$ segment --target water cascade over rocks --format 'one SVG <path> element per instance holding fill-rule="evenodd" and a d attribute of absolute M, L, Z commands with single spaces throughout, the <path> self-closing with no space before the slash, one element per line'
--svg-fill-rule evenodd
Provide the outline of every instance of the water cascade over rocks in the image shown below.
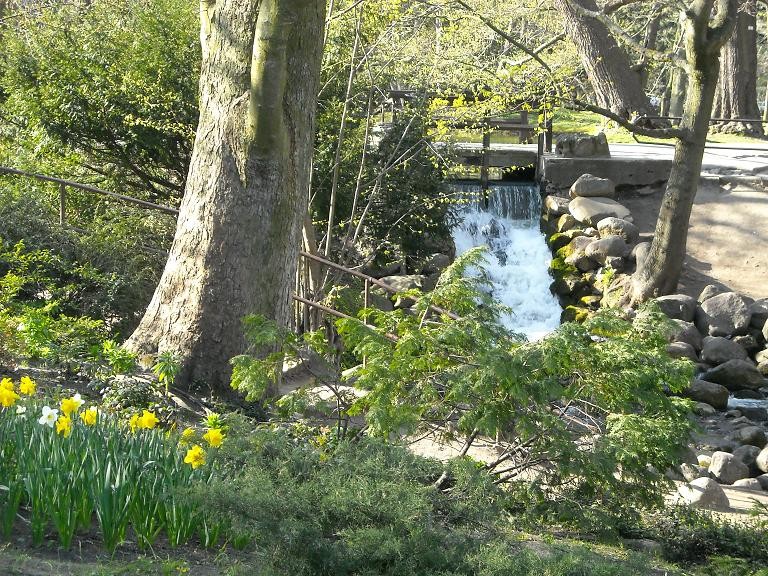
<path fill-rule="evenodd" d="M 453 232 L 458 255 L 473 247 L 485 245 L 489 248 L 487 272 L 492 283 L 494 297 L 512 309 L 513 313 L 502 319 L 506 327 L 516 332 L 523 333 L 531 340 L 540 338 L 558 326 L 562 310 L 556 298 L 549 290 L 552 279 L 548 271 L 551 254 L 539 229 L 539 220 L 541 213 L 541 198 L 536 185 L 527 184 L 493 184 L 488 192 L 487 207 L 479 184 L 454 184 L 453 189 L 465 193 L 471 198 L 460 225 Z"/>

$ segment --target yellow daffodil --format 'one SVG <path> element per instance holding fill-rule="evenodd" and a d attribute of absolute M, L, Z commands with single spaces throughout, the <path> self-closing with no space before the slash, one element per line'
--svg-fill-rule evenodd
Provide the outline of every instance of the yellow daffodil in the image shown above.
<path fill-rule="evenodd" d="M 4 388 L 0 388 L 0 404 L 5 408 L 9 408 L 13 406 L 20 397 L 12 389 L 8 389 L 3 387 Z"/>
<path fill-rule="evenodd" d="M 72 397 L 63 399 L 60 406 L 61 410 L 63 414 L 68 416 L 73 413 L 76 413 L 79 409 L 84 403 L 79 393 Z"/>
<path fill-rule="evenodd" d="M 25 395 L 30 396 L 34 395 L 36 391 L 36 384 L 30 377 L 25 375 L 21 377 L 19 389 L 21 394 Z"/>
<path fill-rule="evenodd" d="M 62 435 L 66 438 L 71 434 L 72 428 L 72 420 L 66 415 L 62 415 L 56 420 L 55 427 L 57 433 Z"/>
<path fill-rule="evenodd" d="M 86 426 L 92 426 L 96 424 L 98 417 L 98 411 L 95 406 L 91 406 L 80 414 L 80 418 Z"/>
<path fill-rule="evenodd" d="M 203 439 L 207 441 L 211 447 L 218 448 L 222 443 L 225 435 L 223 433 L 220 428 L 212 428 L 203 435 Z"/>
<path fill-rule="evenodd" d="M 6 377 L 4 377 L 0 382 L 0 389 L 8 390 L 10 391 L 14 391 L 14 386 L 13 382 L 10 378 Z"/>
<path fill-rule="evenodd" d="M 191 443 L 195 436 L 196 432 L 194 428 L 188 427 L 181 433 L 180 442 L 182 444 L 187 444 Z"/>
<path fill-rule="evenodd" d="M 140 416 L 137 414 L 133 414 L 130 419 L 129 422 L 129 427 L 131 432 L 135 432 L 136 430 L 139 426 L 139 420 Z"/>
<path fill-rule="evenodd" d="M 205 464 L 205 452 L 201 446 L 196 444 L 190 448 L 187 452 L 185 456 L 184 463 L 190 464 L 194 470 L 195 469 Z"/>
<path fill-rule="evenodd" d="M 159 421 L 155 414 L 145 409 L 142 414 L 138 419 L 138 427 L 145 429 L 153 429 Z"/>

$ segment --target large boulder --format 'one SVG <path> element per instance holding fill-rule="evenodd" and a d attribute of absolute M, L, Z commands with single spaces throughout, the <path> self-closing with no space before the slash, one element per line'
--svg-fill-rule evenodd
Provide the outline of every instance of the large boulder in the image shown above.
<path fill-rule="evenodd" d="M 731 484 L 740 479 L 749 477 L 749 468 L 740 460 L 732 454 L 725 452 L 717 451 L 712 454 L 709 470 L 710 476 L 722 484 Z"/>
<path fill-rule="evenodd" d="M 597 263 L 587 255 L 585 251 L 588 246 L 595 240 L 586 236 L 578 236 L 573 239 L 561 252 L 567 255 L 565 259 L 565 263 L 571 265 L 584 272 L 594 269 L 598 267 Z"/>
<path fill-rule="evenodd" d="M 428 275 L 438 273 L 440 273 L 451 264 L 451 260 L 449 256 L 445 254 L 437 253 L 430 256 L 425 262 L 422 268 L 422 273 Z"/>
<path fill-rule="evenodd" d="M 685 342 L 691 345 L 697 352 L 702 350 L 703 344 L 703 339 L 701 334 L 692 322 L 688 322 L 677 319 L 672 322 L 677 326 L 670 335 L 670 340 L 674 341 Z"/>
<path fill-rule="evenodd" d="M 704 362 L 714 365 L 718 365 L 734 359 L 741 360 L 747 360 L 748 356 L 747 351 L 737 343 L 724 337 L 718 337 L 708 336 L 703 339 L 703 345 L 701 357 Z"/>
<path fill-rule="evenodd" d="M 729 291 L 717 285 L 710 284 L 705 287 L 700 294 L 698 298 L 698 302 L 702 303 L 712 297 Z"/>
<path fill-rule="evenodd" d="M 629 248 L 622 236 L 612 235 L 597 240 L 593 240 L 585 249 L 585 254 L 600 264 L 605 264 L 607 257 L 616 257 L 623 258 L 627 256 L 629 252 Z"/>
<path fill-rule="evenodd" d="M 425 276 L 421 275 L 400 275 L 398 276 L 389 276 L 383 277 L 379 280 L 384 283 L 395 291 L 398 292 L 402 292 L 413 289 L 420 289 L 424 286 Z"/>
<path fill-rule="evenodd" d="M 728 510 L 730 506 L 728 498 L 721 486 L 714 479 L 701 477 L 694 480 L 689 483 L 678 488 L 678 492 L 683 502 L 695 508 L 699 508 L 715 510 Z"/>
<path fill-rule="evenodd" d="M 727 406 L 729 394 L 728 389 L 720 384 L 709 382 L 702 380 L 694 380 L 689 387 L 683 394 L 688 397 L 696 401 L 708 404 L 719 410 L 725 410 Z"/>
<path fill-rule="evenodd" d="M 768 447 L 764 447 L 760 452 L 756 458 L 756 465 L 759 470 L 764 473 L 768 473 Z"/>
<path fill-rule="evenodd" d="M 631 222 L 619 218 L 609 217 L 601 220 L 597 223 L 596 227 L 601 237 L 616 235 L 621 237 L 629 244 L 633 244 L 639 239 L 639 229 Z"/>
<path fill-rule="evenodd" d="M 673 294 L 656 298 L 655 301 L 660 308 L 669 318 L 681 320 L 688 322 L 693 321 L 697 306 L 697 302 L 693 297 L 682 294 Z"/>
<path fill-rule="evenodd" d="M 766 322 L 762 329 L 762 334 L 765 341 L 768 342 L 768 322 Z"/>
<path fill-rule="evenodd" d="M 574 217 L 568 213 L 567 213 L 560 216 L 557 221 L 556 226 L 557 231 L 561 233 L 567 232 L 577 227 L 578 223 Z"/>
<path fill-rule="evenodd" d="M 590 174 L 582 174 L 573 184 L 570 188 L 569 194 L 571 198 L 582 197 L 602 197 L 615 198 L 615 184 L 609 179 L 597 177 Z"/>
<path fill-rule="evenodd" d="M 695 322 L 702 334 L 714 336 L 746 335 L 750 322 L 751 315 L 748 307 L 741 296 L 733 292 L 726 292 L 709 298 L 702 302 L 696 312 Z"/>
<path fill-rule="evenodd" d="M 768 298 L 757 300 L 750 305 L 749 308 L 751 315 L 750 325 L 755 328 L 762 329 L 768 321 Z"/>
<path fill-rule="evenodd" d="M 698 357 L 695 349 L 691 344 L 684 342 L 673 342 L 667 345 L 667 351 L 670 356 L 674 358 L 683 358 L 688 359 L 695 363 L 698 362 Z"/>
<path fill-rule="evenodd" d="M 556 155 L 564 157 L 610 157 L 609 147 L 606 135 L 602 131 L 596 135 L 592 136 L 578 135 L 568 135 L 558 138 L 555 147 L 555 151 Z"/>
<path fill-rule="evenodd" d="M 763 428 L 759 426 L 746 426 L 734 431 L 730 436 L 731 439 L 740 445 L 749 445 L 761 449 L 766 445 L 767 441 L 765 432 Z"/>
<path fill-rule="evenodd" d="M 732 391 L 744 389 L 757 389 L 765 385 L 765 379 L 752 362 L 745 360 L 730 360 L 713 368 L 700 375 L 699 379 L 720 384 Z"/>
<path fill-rule="evenodd" d="M 635 262 L 638 268 L 642 266 L 650 251 L 651 242 L 641 242 L 636 244 L 632 250 L 629 257 L 630 260 Z"/>
<path fill-rule="evenodd" d="M 569 211 L 573 217 L 580 222 L 593 226 L 605 218 L 612 217 L 627 219 L 631 214 L 628 208 L 609 198 L 595 197 L 590 198 L 578 197 L 570 201 L 568 207 Z"/>
<path fill-rule="evenodd" d="M 733 455 L 748 467 L 750 472 L 750 476 L 756 476 L 760 474 L 760 471 L 756 463 L 757 458 L 761 451 L 762 450 L 758 447 L 749 444 L 740 446 L 733 451 Z"/>

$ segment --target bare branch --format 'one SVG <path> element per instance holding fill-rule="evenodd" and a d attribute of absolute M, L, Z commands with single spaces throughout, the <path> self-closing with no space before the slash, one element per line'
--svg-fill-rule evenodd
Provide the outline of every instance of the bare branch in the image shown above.
<path fill-rule="evenodd" d="M 686 140 L 690 137 L 690 132 L 688 129 L 679 127 L 655 128 L 651 128 L 638 125 L 637 122 L 643 118 L 642 116 L 630 121 L 607 109 L 582 101 L 574 100 L 572 103 L 573 108 L 594 112 L 614 121 L 624 128 L 634 134 L 654 138 L 668 139 L 675 138 Z"/>
<path fill-rule="evenodd" d="M 531 51 L 537 55 L 549 48 L 555 44 L 561 41 L 565 38 L 565 34 L 563 33 L 557 35 L 548 41 L 536 48 Z M 510 65 L 515 67 L 520 66 L 534 59 L 534 55 L 529 55 L 515 62 L 510 63 Z"/>

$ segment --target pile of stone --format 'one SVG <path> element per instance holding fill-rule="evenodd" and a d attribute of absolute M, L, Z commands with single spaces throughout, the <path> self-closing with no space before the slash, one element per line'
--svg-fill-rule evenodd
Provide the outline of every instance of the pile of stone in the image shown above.
<path fill-rule="evenodd" d="M 681 465 L 677 475 L 691 483 L 680 489 L 681 497 L 687 502 L 701 507 L 722 508 L 727 504 L 727 497 L 715 484 L 727 484 L 746 490 L 768 490 L 768 381 L 768 299 L 755 300 L 714 286 L 707 286 L 697 298 L 679 294 L 660 297 L 655 301 L 677 326 L 671 335 L 668 351 L 672 356 L 691 360 L 696 365 L 696 376 L 684 395 L 696 402 L 695 411 L 700 417 L 703 430 L 698 447 L 700 452 L 695 460 Z M 747 400 L 737 409 L 727 409 L 734 399 Z"/>
<path fill-rule="evenodd" d="M 642 259 L 647 252 L 649 244 L 640 241 L 639 229 L 634 225 L 630 210 L 616 201 L 616 189 L 613 181 L 585 174 L 574 182 L 569 191 L 569 198 L 550 194 L 544 201 L 545 210 L 542 216 L 542 226 L 547 234 L 549 246 L 555 255 L 550 266 L 554 279 L 551 290 L 558 297 L 563 308 L 563 321 L 580 320 L 591 310 L 598 309 L 605 298 L 621 294 L 628 279 L 626 272 L 638 258 Z"/>

